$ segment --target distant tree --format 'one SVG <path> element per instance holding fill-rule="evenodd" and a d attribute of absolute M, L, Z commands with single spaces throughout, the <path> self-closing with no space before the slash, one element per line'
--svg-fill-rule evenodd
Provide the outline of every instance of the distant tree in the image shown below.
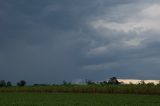
<path fill-rule="evenodd" d="M 50 84 L 33 84 L 33 86 L 50 86 Z"/>
<path fill-rule="evenodd" d="M 67 85 L 67 81 L 65 80 L 63 80 L 63 84 L 61 85 Z"/>
<path fill-rule="evenodd" d="M 54 84 L 53 82 L 52 86 L 56 86 L 55 82 Z"/>
<path fill-rule="evenodd" d="M 6 84 L 5 80 L 1 80 L 0 83 L 0 87 L 5 87 L 6 85 Z"/>
<path fill-rule="evenodd" d="M 96 83 L 91 80 L 85 80 L 86 84 L 89 85 L 95 84 Z"/>
<path fill-rule="evenodd" d="M 102 81 L 104 82 L 100 82 L 100 85 L 104 86 L 104 85 L 108 84 L 107 81 Z"/>
<path fill-rule="evenodd" d="M 120 82 L 119 83 L 119 84 L 124 85 L 126 84 L 122 81 Z"/>
<path fill-rule="evenodd" d="M 40 84 L 33 84 L 33 86 L 40 86 Z"/>
<path fill-rule="evenodd" d="M 8 81 L 6 86 L 8 87 L 12 86 L 12 83 L 9 81 Z"/>
<path fill-rule="evenodd" d="M 157 85 L 160 85 L 160 81 L 159 81 Z"/>
<path fill-rule="evenodd" d="M 141 85 L 145 85 L 146 84 L 144 80 L 141 80 L 139 84 Z"/>
<path fill-rule="evenodd" d="M 116 79 L 118 78 L 115 77 L 113 77 L 109 79 L 108 84 L 113 84 L 117 85 L 121 83 Z"/>
<path fill-rule="evenodd" d="M 128 83 L 131 85 L 133 85 L 133 83 L 131 82 Z"/>
<path fill-rule="evenodd" d="M 68 82 L 67 85 L 72 85 L 72 83 L 70 82 Z"/>
<path fill-rule="evenodd" d="M 18 85 L 16 86 L 25 86 L 26 85 L 26 81 L 22 80 L 16 84 Z"/>
<path fill-rule="evenodd" d="M 156 85 L 152 82 L 150 82 L 146 84 L 148 85 L 146 86 L 154 86 Z"/>
<path fill-rule="evenodd" d="M 72 85 L 72 83 L 70 82 L 68 82 L 65 80 L 64 79 L 62 85 L 67 86 Z"/>
<path fill-rule="evenodd" d="M 53 80 L 53 84 L 52 82 L 51 86 L 55 86 L 56 85 Z"/>

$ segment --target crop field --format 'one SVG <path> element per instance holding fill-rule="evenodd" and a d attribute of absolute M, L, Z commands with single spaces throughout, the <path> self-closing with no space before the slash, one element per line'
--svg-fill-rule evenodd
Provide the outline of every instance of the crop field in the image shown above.
<path fill-rule="evenodd" d="M 0 87 L 0 92 L 23 92 L 21 93 L 26 92 L 34 93 L 32 92 L 39 93 L 71 93 L 99 93 L 122 94 L 137 94 L 154 95 L 160 95 L 160 85 L 154 85 L 150 86 L 146 85 L 103 85 L 105 86 L 99 85 L 68 85 L 64 86 L 60 85 L 61 86 L 33 86 L 17 87 Z"/>
<path fill-rule="evenodd" d="M 141 95 L 123 94 L 98 94 L 80 93 L 0 93 L 0 106 L 160 106 L 160 96 L 146 95 Z"/>

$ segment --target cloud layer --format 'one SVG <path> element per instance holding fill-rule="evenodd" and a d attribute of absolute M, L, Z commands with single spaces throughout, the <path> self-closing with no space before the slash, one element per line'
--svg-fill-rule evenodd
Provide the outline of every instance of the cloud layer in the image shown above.
<path fill-rule="evenodd" d="M 129 0 L 121 0 L 117 1 L 111 0 L 80 0 L 82 1 L 76 0 L 52 0 L 41 1 L 35 0 L 0 0 L 0 67 L 1 79 L 10 80 L 15 82 L 21 79 L 25 79 L 30 83 L 48 83 L 59 82 L 63 80 L 74 81 L 78 81 L 82 79 L 103 80 L 113 76 L 120 78 L 154 79 L 159 79 L 160 50 L 159 48 L 160 44 L 160 30 L 159 26 L 160 22 L 160 14 L 159 10 L 160 4 L 159 0 L 140 0 L 142 1 L 136 0 L 133 1 Z"/>

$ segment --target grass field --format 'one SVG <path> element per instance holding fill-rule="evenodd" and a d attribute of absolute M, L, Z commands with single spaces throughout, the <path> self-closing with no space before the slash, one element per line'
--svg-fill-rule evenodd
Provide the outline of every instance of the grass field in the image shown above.
<path fill-rule="evenodd" d="M 109 94 L 107 93 L 114 94 L 137 94 L 154 95 L 160 95 L 160 85 L 150 85 L 152 86 L 144 85 L 110 85 L 106 84 L 108 85 L 68 85 L 64 86 L 60 85 L 56 86 L 29 86 L 19 87 L 15 86 L 11 87 L 0 87 L 0 92 L 21 92 L 40 93 L 44 92 L 42 93 L 104 93 Z"/>
<path fill-rule="evenodd" d="M 77 94 L 71 93 L 0 93 L 0 106 L 160 106 L 160 96 L 143 95 L 139 95 L 121 94 L 99 94 L 75 93 Z"/>

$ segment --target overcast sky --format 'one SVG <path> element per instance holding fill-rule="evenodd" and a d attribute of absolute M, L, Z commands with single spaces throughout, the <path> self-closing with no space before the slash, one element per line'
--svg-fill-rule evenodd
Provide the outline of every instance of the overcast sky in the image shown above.
<path fill-rule="evenodd" d="M 81 79 L 89 79 L 97 81 L 104 80 L 114 76 L 118 78 L 155 79 L 160 79 L 160 0 L 0 0 L 0 79 L 9 80 L 14 82 L 23 79 L 30 83 L 47 83 L 60 82 L 64 80 L 71 81 L 81 81 Z"/>

